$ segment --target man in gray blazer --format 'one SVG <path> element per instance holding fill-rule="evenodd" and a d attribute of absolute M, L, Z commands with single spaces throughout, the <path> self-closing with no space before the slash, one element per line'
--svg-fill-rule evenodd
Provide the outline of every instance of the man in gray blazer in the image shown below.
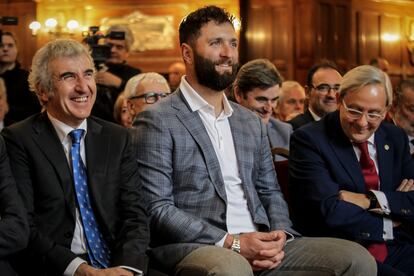
<path fill-rule="evenodd" d="M 266 59 L 257 59 L 246 63 L 240 69 L 237 75 L 233 89 L 235 98 L 238 103 L 254 112 L 260 117 L 267 128 L 268 136 L 271 148 L 275 147 L 289 149 L 289 144 L 290 136 L 293 131 L 291 125 L 276 119 L 272 117 L 273 112 L 280 92 L 282 82 L 282 78 L 275 65 Z M 277 161 L 284 160 L 282 156 L 275 156 Z"/>
<path fill-rule="evenodd" d="M 374 260 L 364 248 L 352 242 L 335 239 L 299 237 L 292 227 L 285 202 L 281 194 L 273 167 L 266 129 L 261 120 L 250 111 L 236 104 L 229 103 L 222 92 L 234 81 L 238 64 L 238 39 L 229 14 L 216 6 L 208 6 L 191 13 L 180 24 L 180 39 L 182 56 L 186 66 L 186 76 L 182 80 L 178 91 L 139 114 L 135 121 L 135 135 L 136 153 L 145 201 L 150 218 L 151 238 L 150 260 L 159 264 L 158 268 L 162 268 L 177 275 L 252 275 L 254 270 L 260 275 L 298 275 L 302 273 L 334 275 L 376 275 L 376 266 Z"/>

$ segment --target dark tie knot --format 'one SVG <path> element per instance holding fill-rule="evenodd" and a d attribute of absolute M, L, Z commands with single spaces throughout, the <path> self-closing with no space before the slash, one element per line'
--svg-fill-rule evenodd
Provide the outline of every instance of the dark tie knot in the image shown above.
<path fill-rule="evenodd" d="M 72 140 L 72 143 L 75 144 L 79 144 L 82 137 L 85 131 L 82 129 L 76 129 L 72 131 L 69 134 Z"/>

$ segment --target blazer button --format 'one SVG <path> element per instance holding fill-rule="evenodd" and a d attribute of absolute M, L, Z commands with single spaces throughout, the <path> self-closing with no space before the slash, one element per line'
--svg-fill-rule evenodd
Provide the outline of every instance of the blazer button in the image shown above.
<path fill-rule="evenodd" d="M 71 238 L 72 238 L 72 236 L 71 232 L 66 232 L 64 235 L 64 237 L 68 239 Z"/>
<path fill-rule="evenodd" d="M 369 238 L 370 237 L 370 233 L 364 232 L 360 234 L 362 235 L 361 236 L 364 238 Z"/>
<path fill-rule="evenodd" d="M 223 212 L 220 216 L 221 219 L 224 220 L 226 219 L 226 214 L 224 213 Z"/>

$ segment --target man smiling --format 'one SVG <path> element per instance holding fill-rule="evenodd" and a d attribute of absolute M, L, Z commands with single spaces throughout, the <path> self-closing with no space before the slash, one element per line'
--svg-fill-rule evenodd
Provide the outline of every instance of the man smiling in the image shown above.
<path fill-rule="evenodd" d="M 234 87 L 234 95 L 238 103 L 247 108 L 255 112 L 261 118 L 263 123 L 267 126 L 268 135 L 271 148 L 277 147 L 289 149 L 289 142 L 292 131 L 292 127 L 291 125 L 272 118 L 273 109 L 275 108 L 277 99 L 280 92 L 280 88 L 282 83 L 282 78 L 274 65 L 269 60 L 263 59 L 258 59 L 249 62 L 243 65 L 238 72 Z M 276 155 L 276 160 L 281 160 L 285 158 Z"/>
<path fill-rule="evenodd" d="M 42 47 L 34 56 L 29 80 L 31 88 L 35 91 L 45 111 L 3 130 L 12 169 L 20 193 L 28 213 L 30 232 L 29 247 L 18 256 L 16 269 L 20 275 L 114 275 L 131 276 L 135 273 L 146 273 L 147 261 L 145 253 L 148 242 L 147 220 L 139 193 L 137 167 L 131 153 L 130 137 L 126 129 L 99 119 L 89 117 L 96 98 L 95 69 L 92 59 L 84 46 L 72 40 L 55 40 Z"/>
<path fill-rule="evenodd" d="M 402 129 L 383 121 L 386 113 L 392 103 L 393 94 L 390 81 L 386 73 L 372 66 L 364 65 L 353 69 L 344 76 L 339 93 L 339 110 L 327 115 L 319 122 L 302 127 L 294 132 L 292 136 L 289 168 L 291 189 L 291 198 L 297 227 L 305 234 L 315 236 L 332 236 L 357 241 L 366 247 L 378 262 L 378 275 L 414 275 L 414 241 L 404 226 L 410 226 L 414 220 L 414 162 L 409 154 L 408 140 Z"/>

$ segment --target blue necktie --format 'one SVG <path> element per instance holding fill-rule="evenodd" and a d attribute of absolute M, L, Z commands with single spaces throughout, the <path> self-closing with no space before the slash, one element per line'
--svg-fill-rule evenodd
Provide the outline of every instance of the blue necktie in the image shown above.
<path fill-rule="evenodd" d="M 92 266 L 99 268 L 105 268 L 109 267 L 110 251 L 105 242 L 99 230 L 91 205 L 88 189 L 86 170 L 80 155 L 80 141 L 84 133 L 84 129 L 77 129 L 70 132 L 69 134 L 72 139 L 71 155 L 73 175 L 76 195 L 82 221 L 87 242 L 87 250 Z"/>

